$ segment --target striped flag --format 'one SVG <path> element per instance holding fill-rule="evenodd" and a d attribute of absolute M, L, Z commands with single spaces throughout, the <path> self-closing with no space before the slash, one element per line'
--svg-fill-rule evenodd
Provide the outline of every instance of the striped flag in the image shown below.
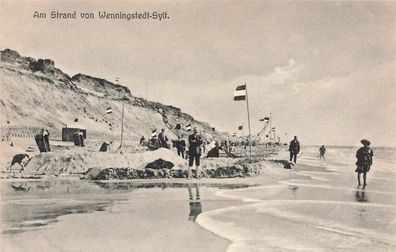
<path fill-rule="evenodd" d="M 191 124 L 187 124 L 189 125 L 186 125 L 186 130 L 189 131 L 191 130 Z"/>
<path fill-rule="evenodd" d="M 234 93 L 234 101 L 245 100 L 246 100 L 246 85 L 239 85 L 241 86 L 237 86 L 236 91 Z"/>
<path fill-rule="evenodd" d="M 238 130 L 242 130 L 243 128 L 243 126 L 239 126 L 238 129 Z"/>
<path fill-rule="evenodd" d="M 153 129 L 151 136 L 153 137 L 157 135 L 157 133 L 156 128 L 154 131 Z"/>
<path fill-rule="evenodd" d="M 259 120 L 259 121 L 263 121 L 267 122 L 271 119 L 268 117 L 264 117 L 264 118 Z"/>
<path fill-rule="evenodd" d="M 112 108 L 110 107 L 109 106 L 106 110 L 106 114 L 111 114 L 112 112 Z"/>
<path fill-rule="evenodd" d="M 232 135 L 234 138 L 236 135 L 235 131 Z"/>

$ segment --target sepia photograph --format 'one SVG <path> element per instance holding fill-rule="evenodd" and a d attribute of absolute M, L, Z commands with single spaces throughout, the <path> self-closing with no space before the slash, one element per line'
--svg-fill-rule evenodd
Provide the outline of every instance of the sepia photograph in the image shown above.
<path fill-rule="evenodd" d="M 147 0 L 0 0 L 0 252 L 72 252 L 143 251 L 190 252 L 310 251 L 315 252 L 396 251 L 396 1 L 273 1 L 211 0 L 201 1 Z"/>

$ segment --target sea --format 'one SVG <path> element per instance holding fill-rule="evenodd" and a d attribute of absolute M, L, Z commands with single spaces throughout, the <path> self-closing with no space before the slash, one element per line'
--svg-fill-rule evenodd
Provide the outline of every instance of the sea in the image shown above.
<path fill-rule="evenodd" d="M 395 191 L 396 185 L 395 148 L 374 148 L 374 163 L 367 176 L 367 187 L 358 186 L 355 170 L 355 154 L 358 147 L 326 146 L 325 161 L 318 158 L 319 146 L 302 147 L 296 164 L 290 169 L 285 169 L 281 166 L 265 167 L 259 176 L 250 178 L 154 181 L 114 181 L 110 182 L 82 180 L 78 178 L 60 177 L 42 180 L 1 180 L 1 224 L 0 245 L 2 251 L 217 251 L 396 251 L 396 202 Z M 280 149 L 277 159 L 289 158 L 286 147 Z"/>

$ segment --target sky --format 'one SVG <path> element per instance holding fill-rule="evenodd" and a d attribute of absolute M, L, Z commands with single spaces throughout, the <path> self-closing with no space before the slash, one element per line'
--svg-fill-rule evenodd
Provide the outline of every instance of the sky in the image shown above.
<path fill-rule="evenodd" d="M 362 138 L 368 138 L 376 146 L 395 146 L 396 134 L 395 121 L 396 81 L 396 2 L 325 2 L 213 1 L 199 2 L 161 1 L 157 2 L 103 1 L 0 1 L 0 49 L 11 48 L 25 56 L 54 59 L 56 66 L 71 76 L 81 73 L 114 81 L 117 76 L 121 84 L 129 87 L 133 95 L 179 107 L 199 120 L 208 122 L 217 129 L 233 133 L 242 124 L 248 130 L 246 102 L 233 100 L 233 92 L 238 85 L 247 83 L 252 134 L 256 134 L 264 125 L 258 119 L 271 115 L 273 125 L 282 141 L 288 141 L 296 134 L 302 144 L 347 145 L 358 145 Z M 148 11 L 167 12 L 169 19 L 161 20 L 100 20 L 97 16 L 98 11 L 133 13 Z M 38 19 L 32 18 L 35 11 L 48 13 L 52 11 L 69 12 L 93 12 L 97 17 L 92 20 L 78 19 L 74 20 Z"/>

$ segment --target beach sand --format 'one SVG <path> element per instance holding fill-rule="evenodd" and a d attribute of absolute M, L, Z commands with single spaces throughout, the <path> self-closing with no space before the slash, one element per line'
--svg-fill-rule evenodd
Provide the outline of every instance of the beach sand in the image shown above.
<path fill-rule="evenodd" d="M 44 180 L 2 180 L 2 229 L 1 240 L 2 251 L 214 251 L 347 251 L 356 250 L 362 251 L 395 251 L 396 202 L 394 197 L 395 181 L 393 149 L 374 150 L 376 159 L 368 177 L 368 186 L 364 189 L 358 188 L 354 169 L 354 148 L 335 148 L 328 148 L 327 161 L 317 161 L 317 148 L 304 148 L 296 166 L 289 170 L 278 166 L 266 167 L 260 176 L 247 178 L 186 180 L 182 179 L 142 181 L 105 181 L 97 182 L 66 178 L 55 178 Z M 28 191 L 14 191 L 12 184 L 24 183 L 32 189 Z M 279 158 L 288 156 L 285 150 L 280 152 Z"/>

